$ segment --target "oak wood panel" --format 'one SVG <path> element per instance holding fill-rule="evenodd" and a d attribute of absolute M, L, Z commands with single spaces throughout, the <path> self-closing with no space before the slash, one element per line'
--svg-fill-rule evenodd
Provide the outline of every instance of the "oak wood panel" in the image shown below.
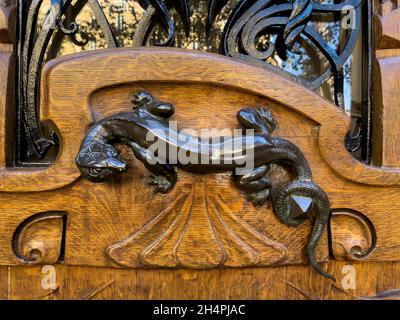
<path fill-rule="evenodd" d="M 14 63 L 13 44 L 15 35 L 16 17 L 16 6 L 7 1 L 0 4 L 0 167 L 5 167 L 7 162 L 12 155 L 13 152 L 12 143 L 9 138 L 12 136 L 13 124 L 13 118 L 14 96 L 13 92 L 14 86 Z"/>
<path fill-rule="evenodd" d="M 44 92 L 49 92 L 49 96 L 43 107 L 43 118 L 51 117 L 58 124 L 56 120 L 57 115 L 62 114 L 61 108 L 72 107 L 70 100 L 64 99 L 71 94 L 77 98 L 73 103 L 81 106 L 86 104 L 86 97 L 93 91 L 100 87 L 114 86 L 120 84 L 139 81 L 175 82 L 177 81 L 186 83 L 202 81 L 216 85 L 231 86 L 266 96 L 300 113 L 321 125 L 319 135 L 320 152 L 324 158 L 335 171 L 344 178 L 372 185 L 397 185 L 400 180 L 400 170 L 396 168 L 391 169 L 382 167 L 367 166 L 356 160 L 346 151 L 342 141 L 347 132 L 350 120 L 343 112 L 339 112 L 335 106 L 314 93 L 269 71 L 213 54 L 205 54 L 179 50 L 146 49 L 120 50 L 112 49 L 94 53 L 90 52 L 74 56 L 66 57 L 51 61 L 45 74 L 48 81 L 44 80 L 48 87 L 43 86 Z M 58 97 L 56 87 L 71 88 L 64 94 L 64 98 Z M 87 66 L 91 62 L 90 72 L 81 73 L 82 63 Z M 193 73 L 193 61 L 195 61 L 196 71 Z M 180 68 L 169 68 L 172 64 Z M 75 80 L 81 84 L 76 87 Z M 54 107 L 48 110 L 48 104 Z M 114 63 L 118 58 L 118 64 Z"/>
<path fill-rule="evenodd" d="M 44 274 L 41 266 L 29 267 L 11 267 L 9 277 L 10 299 L 148 299 L 298 299 L 302 300 L 337 299 L 341 300 L 360 299 L 400 299 L 400 263 L 349 263 L 334 261 L 329 264 L 329 269 L 339 276 L 337 283 L 333 283 L 317 275 L 305 266 L 289 266 L 277 268 L 250 269 L 198 270 L 136 270 L 82 267 L 68 267 L 60 265 L 55 265 L 56 273 L 56 288 L 43 289 L 42 284 Z M 342 286 L 342 282 L 348 273 L 344 266 L 354 267 L 355 275 L 355 289 Z M 6 272 L 0 279 L 3 283 Z"/>
<path fill-rule="evenodd" d="M 399 252 L 397 215 L 400 170 L 393 168 L 368 167 L 351 158 L 342 145 L 350 119 L 333 106 L 314 94 L 270 72 L 217 56 L 157 49 L 122 50 L 72 56 L 56 60 L 47 66 L 42 88 L 42 119 L 55 125 L 61 138 L 61 152 L 55 165 L 46 169 L 13 169 L 5 167 L 5 122 L 10 119 L 10 108 L 6 106 L 6 81 L 0 81 L 0 109 L 3 121 L 0 125 L 0 200 L 1 214 L 0 263 L 19 264 L 11 247 L 12 236 L 19 225 L 37 213 L 50 210 L 68 210 L 66 264 L 110 265 L 105 249 L 132 235 L 142 225 L 186 189 L 197 195 L 192 202 L 201 203 L 219 193 L 227 204 L 222 206 L 256 229 L 252 234 L 269 232 L 281 241 L 291 244 L 289 262 L 305 262 L 302 252 L 309 232 L 309 224 L 297 230 L 286 230 L 274 216 L 270 206 L 255 210 L 234 187 L 226 175 L 217 175 L 204 178 L 180 172 L 181 188 L 168 197 L 154 196 L 144 182 L 147 173 L 125 148 L 121 150 L 131 165 L 130 172 L 101 186 L 81 180 L 72 162 L 81 139 L 91 122 L 116 111 L 128 109 L 132 90 L 147 89 L 163 100 L 172 102 L 177 106 L 179 122 L 189 127 L 235 127 L 235 110 L 249 104 L 269 105 L 278 120 L 277 135 L 288 138 L 300 146 L 311 163 L 315 179 L 328 192 L 333 208 L 350 208 L 362 212 L 371 221 L 378 235 L 378 246 L 368 258 L 372 260 L 399 260 Z M 340 282 L 344 262 L 331 261 L 326 268 L 338 277 L 339 283 L 334 284 L 318 275 L 307 266 L 285 266 L 278 268 L 215 269 L 207 270 L 134 270 L 56 265 L 57 287 L 46 291 L 42 286 L 43 277 L 42 266 L 26 267 L 0 266 L 0 299 L 230 299 L 334 299 L 399 298 L 398 291 L 386 291 L 400 288 L 400 263 L 352 263 L 356 269 L 357 285 L 355 290 L 342 290 Z M 396 120 L 397 96 L 392 94 L 397 84 L 398 49 L 389 49 L 378 52 L 380 72 L 382 72 L 384 109 L 374 109 L 383 113 L 382 135 L 386 140 L 380 154 L 384 159 L 376 162 L 389 166 L 398 166 L 397 144 L 389 144 L 397 139 Z M 371 237 L 363 224 L 343 218 L 330 221 L 335 258 L 351 259 L 350 250 L 359 245 L 365 252 L 371 244 Z M 58 220 L 44 225 L 36 225 L 36 233 L 25 229 L 19 245 L 26 256 L 44 234 L 53 240 L 40 247 L 40 252 L 47 253 L 40 262 L 53 263 L 59 259 L 63 224 Z M 386 0 L 384 7 L 379 48 L 398 48 L 398 11 Z M 6 27 L 11 18 L 0 7 L 0 43 L 0 68 L 0 76 L 5 79 L 9 68 L 12 35 Z M 119 251 L 119 259 L 132 261 L 132 247 Z M 318 253 L 321 260 L 326 256 L 327 246 L 325 238 Z M 200 251 L 185 263 L 202 262 Z M 142 201 L 141 210 L 133 211 L 129 208 Z M 278 179 L 286 174 L 276 167 Z M 246 255 L 233 252 L 229 255 L 238 258 Z M 205 213 L 208 209 L 200 205 L 197 211 Z M 152 261 L 160 262 L 160 250 Z M 218 260 L 218 249 L 210 253 Z M 190 253 L 194 249 L 190 247 L 185 252 Z"/>
<path fill-rule="evenodd" d="M 10 148 L 6 146 L 7 126 L 10 126 L 5 119 L 11 119 L 9 111 L 9 94 L 10 86 L 9 88 L 10 81 L 8 81 L 10 72 L 9 71 L 12 65 L 11 61 L 12 57 L 12 54 L 8 52 L 0 52 L 0 74 L 3 75 L 0 81 L 0 167 L 6 167 L 6 155 Z"/>
<path fill-rule="evenodd" d="M 400 115 L 398 106 L 400 102 L 400 97 L 398 93 L 398 89 L 400 85 L 400 54 L 399 50 L 400 46 L 400 8 L 390 1 L 384 1 L 382 5 L 376 9 L 374 17 L 374 22 L 376 50 L 376 60 L 374 64 L 374 73 L 373 116 L 372 120 L 373 128 L 373 140 L 372 157 L 375 164 L 390 167 L 399 167 L 400 163 L 400 133 L 398 125 Z"/>
<path fill-rule="evenodd" d="M 189 83 L 202 81 L 216 85 L 231 86 L 266 96 L 294 110 L 320 124 L 319 141 L 320 151 L 324 159 L 338 174 L 347 179 L 371 185 L 397 185 L 400 180 L 400 169 L 368 166 L 354 159 L 346 150 L 342 142 L 349 126 L 350 120 L 343 112 L 338 111 L 336 107 L 316 94 L 270 71 L 253 66 L 217 55 L 158 48 L 142 49 L 111 49 L 88 52 L 62 57 L 49 62 L 44 73 L 42 89 L 42 105 L 41 109 L 43 121 L 50 121 L 57 127 L 63 144 L 56 162 L 51 167 L 40 170 L 1 170 L 0 175 L 4 177 L 0 182 L 0 190 L 24 192 L 54 189 L 70 184 L 79 177 L 77 170 L 73 163 L 73 156 L 78 147 L 77 137 L 82 137 L 87 126 L 91 121 L 90 110 L 87 106 L 88 98 L 92 92 L 102 87 L 113 86 L 124 83 L 148 81 Z M 172 64 L 180 68 L 169 68 Z M 192 72 L 195 64 L 197 72 Z M 84 65 L 85 72 L 81 72 Z"/>
<path fill-rule="evenodd" d="M 349 120 L 346 115 L 333 106 L 311 92 L 275 75 L 251 66 L 213 55 L 183 52 L 179 50 L 161 50 L 149 49 L 137 51 L 132 50 L 122 51 L 108 50 L 94 54 L 90 53 L 58 60 L 49 65 L 46 73 L 48 98 L 41 110 L 47 110 L 46 105 L 55 106 L 42 114 L 44 118 L 54 116 L 70 105 L 71 95 L 75 104 L 83 106 L 87 101 L 89 95 L 88 115 L 91 122 L 114 111 L 113 106 L 120 110 L 128 108 L 129 96 L 134 90 L 147 89 L 163 99 L 175 103 L 179 112 L 175 115 L 179 122 L 193 126 L 210 123 L 210 114 L 218 114 L 218 121 L 212 121 L 217 126 L 223 122 L 230 128 L 235 117 L 227 118 L 231 111 L 232 116 L 238 108 L 252 100 L 246 92 L 269 97 L 267 101 L 259 103 L 270 105 L 280 124 L 276 135 L 290 138 L 302 148 L 313 167 L 315 180 L 329 193 L 333 208 L 349 208 L 362 212 L 376 225 L 379 238 L 376 250 L 368 259 L 391 260 L 398 260 L 396 231 L 398 227 L 395 220 L 398 188 L 388 188 L 378 193 L 376 189 L 359 183 L 386 185 L 397 184 L 398 170 L 363 165 L 352 158 L 344 148 L 343 141 Z M 79 88 L 71 82 L 72 90 L 61 97 L 56 89 L 71 78 L 80 83 Z M 90 65 L 92 74 L 79 74 L 82 63 Z M 203 89 L 195 86 L 200 81 L 208 82 L 210 86 Z M 290 110 L 301 117 L 300 121 L 293 122 Z M 222 85 L 225 91 L 222 98 L 217 95 Z M 220 116 L 214 106 L 219 106 L 225 112 Z M 175 63 L 180 66 L 172 70 L 166 66 Z M 391 205 L 384 208 L 382 214 L 382 200 Z M 171 82 L 186 83 L 180 87 L 176 85 L 172 86 Z M 212 61 L 212 70 L 207 65 L 206 60 Z M 279 110 L 285 111 L 285 115 L 281 120 Z M 236 95 L 226 88 L 235 87 Z M 118 57 L 119 65 L 115 65 L 114 55 Z M 196 61 L 196 73 L 193 72 L 193 61 Z M 228 104 L 236 101 L 236 109 Z M 299 133 L 308 123 L 309 128 Z M 151 79 L 157 79 L 155 84 L 151 84 Z M 135 81 L 140 81 L 141 85 L 135 85 Z M 132 79 L 133 72 L 138 78 Z M 232 76 L 240 73 L 240 78 Z M 286 127 L 285 123 L 294 123 Z M 321 165 L 327 161 L 328 166 Z M 268 73 L 261 77 L 260 73 Z M 356 180 L 357 184 L 348 180 Z"/>
<path fill-rule="evenodd" d="M 102 50 L 59 58 L 49 63 L 44 73 L 42 89 L 42 119 L 52 122 L 59 135 L 61 144 L 59 157 L 51 168 L 31 170 L 25 169 L 3 171 L 1 188 L 4 192 L 0 196 L 3 213 L 0 218 L 3 228 L 7 231 L 0 241 L 0 247 L 5 249 L 0 262 L 4 264 L 19 263 L 9 245 L 13 232 L 22 221 L 39 212 L 64 210 L 68 212 L 65 261 L 70 264 L 106 266 L 128 260 L 137 255 L 134 243 L 129 243 L 128 249 L 111 257 L 109 249 L 135 233 L 171 203 L 181 190 L 190 190 L 193 185 L 206 185 L 204 196 L 221 193 L 227 208 L 251 226 L 271 238 L 289 247 L 286 263 L 305 262 L 303 249 L 310 229 L 307 225 L 297 229 L 285 227 L 277 221 L 270 207 L 254 208 L 232 184 L 226 175 L 201 177 L 181 172 L 177 188 L 168 196 L 153 195 L 151 187 L 146 186 L 147 171 L 125 150 L 131 168 L 129 172 L 103 184 L 95 184 L 79 179 L 79 173 L 74 163 L 80 142 L 90 124 L 108 114 L 130 108 L 130 96 L 134 91 L 147 89 L 161 99 L 174 103 L 177 109 L 175 119 L 184 126 L 199 128 L 214 126 L 232 128 L 236 127 L 235 113 L 244 106 L 267 105 L 279 122 L 275 135 L 288 138 L 299 146 L 309 161 L 313 171 L 315 181 L 327 191 L 333 208 L 349 208 L 365 214 L 376 227 L 378 237 L 377 248 L 365 259 L 378 260 L 396 260 L 400 258 L 397 231 L 400 227 L 397 217 L 398 187 L 375 188 L 375 184 L 392 185 L 397 183 L 398 170 L 366 166 L 352 158 L 342 145 L 349 119 L 342 111 L 313 93 L 281 77 L 262 69 L 216 55 L 154 48 L 141 49 Z M 160 250 L 151 264 L 159 267 L 166 250 Z M 322 242 L 321 260 L 326 256 L 327 246 Z M 196 261 L 195 257 L 183 264 L 189 267 Z M 272 259 L 259 265 L 269 265 L 279 261 Z M 43 192 L 25 192 L 37 189 Z M 170 65 L 180 66 L 171 70 Z"/>
<path fill-rule="evenodd" d="M 16 32 L 15 33 L 16 19 L 16 6 L 9 3 L 1 3 L 0 6 L 0 51 L 7 50 L 7 51 L 11 50 L 12 46 L 10 45 L 4 45 L 7 44 L 12 44 L 14 40 Z"/>
<path fill-rule="evenodd" d="M 63 207 L 68 213 L 68 222 L 66 248 L 66 264 L 96 265 L 103 266 L 112 263 L 105 254 L 106 248 L 126 238 L 131 234 L 139 230 L 158 213 L 168 209 L 169 205 L 179 195 L 203 184 L 207 186 L 207 193 L 196 192 L 202 197 L 195 199 L 194 207 L 200 207 L 206 197 L 209 201 L 220 195 L 225 208 L 219 209 L 223 216 L 235 216 L 236 221 L 230 222 L 232 228 L 241 228 L 243 224 L 249 224 L 246 230 L 234 230 L 261 253 L 263 257 L 258 265 L 271 265 L 282 258 L 280 251 L 268 249 L 268 241 L 274 240 L 287 246 L 288 254 L 286 263 L 297 263 L 305 261 L 303 250 L 306 244 L 310 228 L 309 223 L 297 229 L 284 227 L 273 214 L 270 205 L 263 208 L 255 208 L 246 200 L 245 195 L 233 186 L 229 174 L 202 176 L 180 172 L 179 181 L 174 191 L 168 196 L 154 195 L 152 188 L 146 185 L 146 179 L 149 174 L 142 164 L 133 158 L 131 153 L 124 151 L 124 155 L 129 161 L 130 168 L 129 172 L 106 183 L 100 184 L 93 184 L 83 179 L 68 187 L 58 190 L 39 193 L 47 201 L 40 204 L 33 200 L 38 196 L 34 193 L 27 194 L 22 197 L 14 193 L 11 198 L 4 197 L 3 207 L 10 207 L 5 216 L 12 215 L 18 205 L 29 217 L 34 211 L 55 210 Z M 235 114 L 238 109 L 250 103 L 256 105 L 270 103 L 258 97 L 232 90 L 198 85 L 181 86 L 165 85 L 160 87 L 156 85 L 145 85 L 148 90 L 154 93 L 168 92 L 170 96 L 175 96 L 178 111 L 176 118 L 181 123 L 200 128 L 206 127 L 209 122 L 211 111 L 216 104 L 224 113 L 215 127 L 236 127 Z M 307 120 L 302 122 L 298 115 L 288 113 L 282 108 L 276 112 L 283 118 L 287 117 L 291 121 L 282 121 L 277 133 L 286 136 L 296 135 L 307 139 L 304 143 L 309 143 L 313 129 L 312 122 Z M 207 252 L 217 254 L 219 247 L 208 244 L 194 234 L 190 238 L 201 242 L 194 251 L 199 255 L 182 264 L 187 267 L 196 267 L 193 263 L 200 263 Z M 144 87 L 130 86 L 125 89 L 126 93 L 121 96 L 121 89 L 117 90 L 114 95 L 129 105 L 131 93 Z M 131 247 L 122 253 L 126 256 L 112 259 L 126 266 L 128 262 L 122 263 L 126 259 L 133 260 L 136 251 L 132 251 Z M 114 111 L 114 104 L 108 103 L 106 112 L 97 111 L 97 105 L 92 103 L 94 112 L 101 117 Z M 202 111 L 193 116 L 195 106 L 200 105 L 206 93 L 209 97 L 209 105 L 205 105 Z M 166 250 L 160 250 L 151 264 L 165 265 L 162 253 Z M 320 260 L 327 256 L 327 246 L 325 241 L 321 243 Z M 204 215 L 192 221 L 198 221 L 197 231 L 204 230 L 200 222 L 204 221 Z M 146 237 L 138 242 L 139 249 L 146 247 Z M 7 245 L 10 238 L 5 236 L 3 246 Z M 183 251 L 189 256 L 191 252 L 190 247 Z M 258 234 L 267 234 L 267 238 L 261 239 Z M 167 230 L 168 225 L 157 232 L 161 233 Z M 235 253 L 236 258 L 247 251 Z M 12 254 L 3 258 L 13 260 Z M 100 101 L 116 101 L 112 98 Z M 210 267 L 214 264 L 207 264 L 202 267 Z M 278 256 L 270 254 L 276 251 Z M 247 265 L 243 261 L 238 265 Z M 234 241 L 235 237 L 226 240 Z M 177 207 L 179 214 L 182 209 Z"/>
<path fill-rule="evenodd" d="M 9 281 L 8 283 L 9 277 L 9 268 L 6 266 L 0 266 L 0 300 L 5 300 L 9 298 L 8 294 L 9 292 Z"/>

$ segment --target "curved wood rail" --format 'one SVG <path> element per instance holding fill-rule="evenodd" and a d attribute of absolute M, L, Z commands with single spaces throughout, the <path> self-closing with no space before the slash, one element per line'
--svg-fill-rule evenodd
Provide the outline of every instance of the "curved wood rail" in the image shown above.
<path fill-rule="evenodd" d="M 48 168 L 40 170 L 23 169 L 19 170 L 1 169 L 0 174 L 0 191 L 36 191 L 56 189 L 72 183 L 80 176 L 75 166 L 73 156 L 78 151 L 79 139 L 93 120 L 89 110 L 88 99 L 93 92 L 105 87 L 135 82 L 167 81 L 172 82 L 200 82 L 216 85 L 233 87 L 267 97 L 291 109 L 320 124 L 319 139 L 320 153 L 332 169 L 343 178 L 364 184 L 380 186 L 392 186 L 400 184 L 400 169 L 369 166 L 357 161 L 346 151 L 343 141 L 349 127 L 350 120 L 348 116 L 331 103 L 309 90 L 268 70 L 218 55 L 176 49 L 148 48 L 138 49 L 110 49 L 87 52 L 57 58 L 48 63 L 45 69 L 42 84 L 42 102 L 41 109 L 42 121 L 52 121 L 58 130 L 61 141 L 61 148 L 57 159 L 53 165 Z M 195 60 L 196 70 L 192 69 Z M 170 69 L 171 65 L 180 67 Z M 82 65 L 87 69 L 82 72 Z"/>

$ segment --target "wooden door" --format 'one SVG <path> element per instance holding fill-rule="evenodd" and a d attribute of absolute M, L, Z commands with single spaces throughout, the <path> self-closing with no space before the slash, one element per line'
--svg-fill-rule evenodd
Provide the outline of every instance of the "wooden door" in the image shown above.
<path fill-rule="evenodd" d="M 177 0 L 175 7 L 160 1 L 149 1 L 148 5 L 135 3 L 130 9 L 143 10 L 129 47 L 106 19 L 111 13 L 127 25 L 125 1 L 54 1 L 47 15 L 44 5 L 34 1 L 21 2 L 5 1 L 0 5 L 0 132 L 0 299 L 398 299 L 400 261 L 399 170 L 397 111 L 399 68 L 399 10 L 395 2 L 345 1 L 335 4 L 306 1 L 241 1 L 209 1 L 202 21 L 215 38 L 220 22 L 226 24 L 217 42 L 188 41 L 212 50 L 220 41 L 222 54 L 184 49 L 181 29 L 197 23 L 193 11 L 205 9 L 207 2 L 192 3 Z M 334 52 L 315 29 L 315 15 L 334 15 L 334 23 L 343 23 L 343 15 L 356 20 L 343 35 L 337 35 L 338 49 Z M 68 53 L 70 42 L 84 49 L 95 46 L 79 15 L 89 9 L 103 32 L 97 43 L 106 42 L 108 48 Z M 151 163 L 149 133 L 169 148 L 161 163 Z M 240 157 L 220 148 L 236 141 L 244 141 L 251 136 L 253 142 L 240 149 Z M 193 142 L 211 148 L 205 163 L 197 161 L 205 153 L 193 148 Z M 238 161 L 251 153 L 254 166 L 238 174 L 244 165 Z M 308 67 L 296 57 L 308 54 Z M 312 43 L 317 53 L 304 53 Z M 174 149 L 178 156 L 173 162 L 170 150 Z M 305 68 L 296 74 L 295 63 Z M 202 32 L 192 27 L 190 34 Z"/>

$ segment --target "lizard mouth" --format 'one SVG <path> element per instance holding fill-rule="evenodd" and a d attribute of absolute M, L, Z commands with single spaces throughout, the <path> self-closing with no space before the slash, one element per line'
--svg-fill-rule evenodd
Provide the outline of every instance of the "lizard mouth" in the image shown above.
<path fill-rule="evenodd" d="M 82 167 L 80 170 L 85 177 L 94 182 L 100 182 L 102 181 L 109 176 L 113 174 L 113 171 L 107 168 L 95 168 L 85 167 L 87 168 Z"/>
<path fill-rule="evenodd" d="M 104 170 L 106 169 L 100 168 L 87 168 L 87 171 L 91 174 L 99 174 L 104 173 Z"/>

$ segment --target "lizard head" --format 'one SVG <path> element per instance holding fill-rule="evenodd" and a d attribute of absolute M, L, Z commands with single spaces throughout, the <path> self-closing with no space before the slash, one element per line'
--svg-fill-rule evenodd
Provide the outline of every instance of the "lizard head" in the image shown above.
<path fill-rule="evenodd" d="M 268 127 L 268 130 L 271 134 L 275 129 L 277 124 L 270 110 L 264 107 L 258 107 L 256 110 L 257 114 L 264 124 L 267 129 Z"/>
<path fill-rule="evenodd" d="M 264 107 L 258 107 L 256 108 L 246 108 L 242 109 L 237 113 L 237 117 L 238 121 L 244 128 L 249 129 L 254 129 L 258 132 L 267 132 L 271 135 L 276 126 L 276 122 L 272 115 L 271 111 Z"/>
<path fill-rule="evenodd" d="M 94 141 L 81 149 L 76 159 L 76 163 L 83 176 L 89 180 L 95 182 L 100 182 L 112 175 L 126 171 L 127 167 L 126 162 L 121 159 L 116 149 L 111 145 L 98 141 Z"/>
<path fill-rule="evenodd" d="M 159 101 L 155 100 L 152 95 L 146 92 L 142 91 L 134 94 L 132 101 L 134 105 L 134 109 L 142 109 L 148 111 L 152 115 L 163 118 L 167 118 L 171 117 L 174 113 L 174 108 L 172 104 Z"/>

